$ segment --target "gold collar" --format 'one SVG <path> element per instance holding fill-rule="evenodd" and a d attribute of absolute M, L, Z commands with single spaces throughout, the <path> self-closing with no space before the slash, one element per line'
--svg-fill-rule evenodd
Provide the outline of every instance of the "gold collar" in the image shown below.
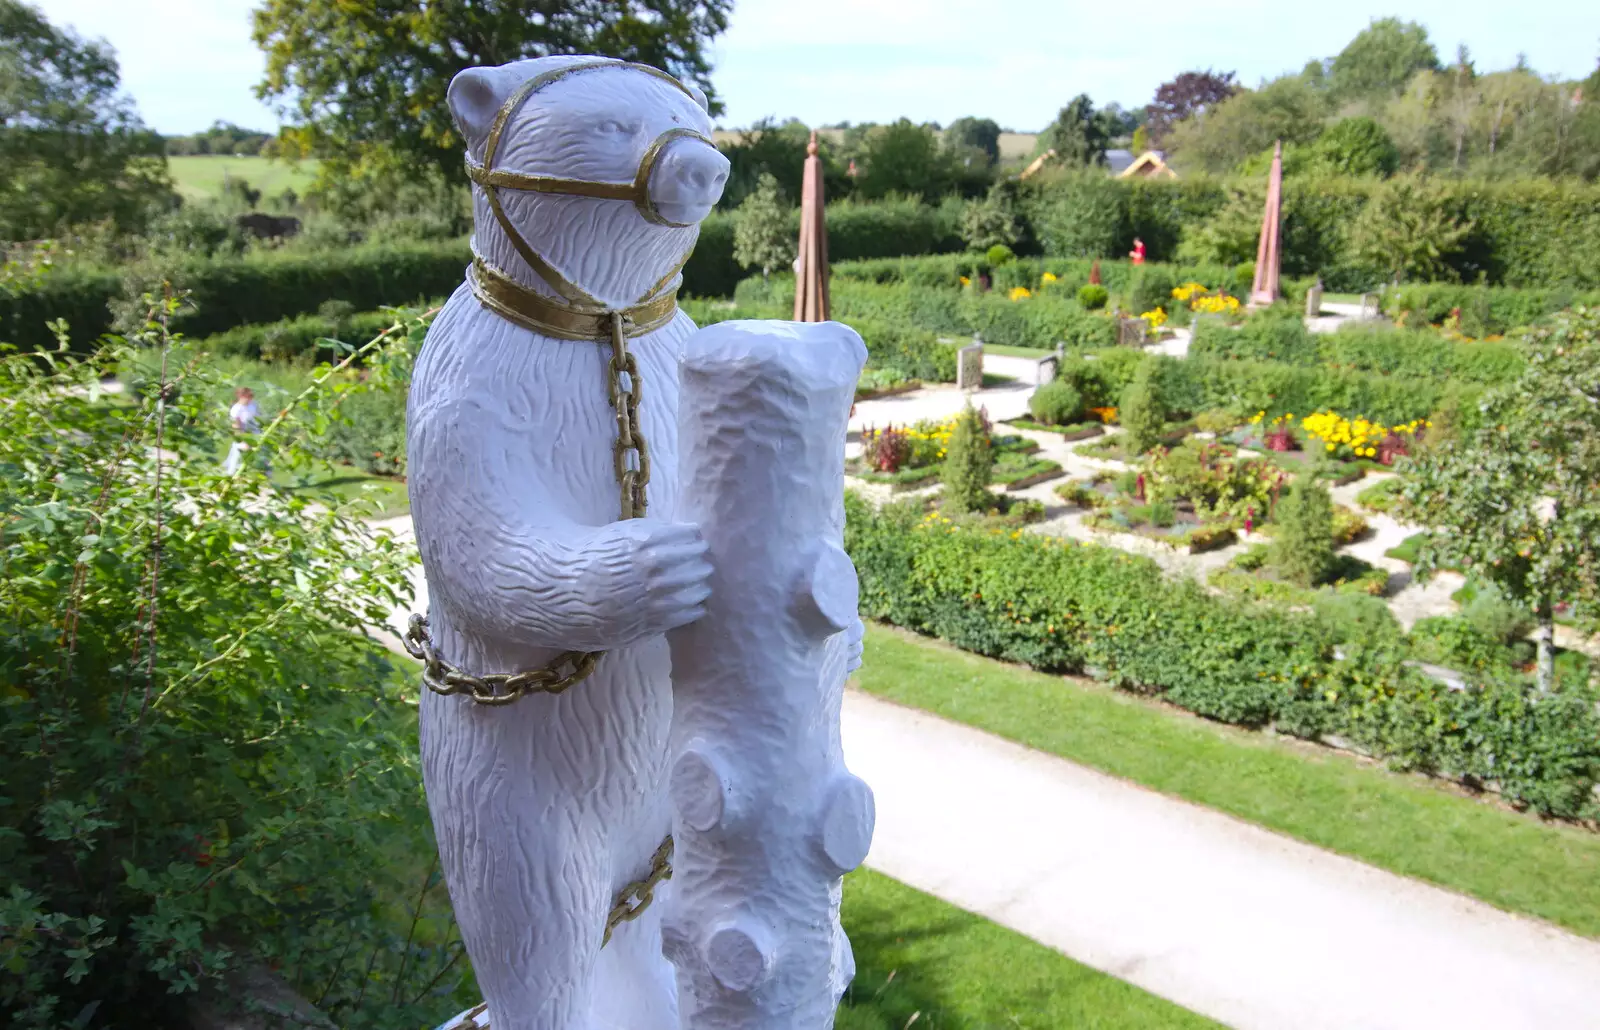
<path fill-rule="evenodd" d="M 621 315 L 624 335 L 628 338 L 642 336 L 666 325 L 675 317 L 678 288 L 674 285 L 650 299 L 636 305 L 620 309 L 566 304 L 520 283 L 476 255 L 468 274 L 468 284 L 480 303 L 513 323 L 550 337 L 579 341 L 606 341 L 611 339 L 615 316 Z M 674 269 L 665 282 L 670 283 L 679 270 Z M 650 294 L 662 289 L 659 284 Z"/>

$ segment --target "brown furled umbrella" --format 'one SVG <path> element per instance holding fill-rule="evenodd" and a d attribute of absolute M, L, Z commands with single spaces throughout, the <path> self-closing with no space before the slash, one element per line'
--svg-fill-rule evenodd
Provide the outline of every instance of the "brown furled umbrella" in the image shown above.
<path fill-rule="evenodd" d="M 1275 302 L 1279 295 L 1280 273 L 1282 185 L 1282 140 L 1276 142 L 1270 170 L 1263 222 L 1259 241 L 1254 280 L 1250 300 L 1250 307 L 1266 306 Z"/>
<path fill-rule="evenodd" d="M 811 131 L 803 177 L 794 316 L 794 321 L 811 322 L 828 321 L 830 317 L 829 278 L 826 229 L 824 215 L 824 189 L 822 164 L 818 154 L 817 133 Z"/>

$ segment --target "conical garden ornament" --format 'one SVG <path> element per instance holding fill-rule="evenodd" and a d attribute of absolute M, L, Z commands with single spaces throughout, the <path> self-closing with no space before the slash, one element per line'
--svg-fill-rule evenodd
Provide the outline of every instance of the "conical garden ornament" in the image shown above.
<path fill-rule="evenodd" d="M 1258 247 L 1254 280 L 1249 305 L 1254 307 L 1271 305 L 1279 298 L 1281 239 L 1282 176 L 1282 143 L 1277 141 L 1270 171 L 1263 222 Z"/>
<path fill-rule="evenodd" d="M 825 202 L 822 164 L 819 157 L 816 131 L 811 131 L 803 177 L 794 320 L 805 322 L 828 321 L 830 317 L 829 278 L 824 207 Z"/>

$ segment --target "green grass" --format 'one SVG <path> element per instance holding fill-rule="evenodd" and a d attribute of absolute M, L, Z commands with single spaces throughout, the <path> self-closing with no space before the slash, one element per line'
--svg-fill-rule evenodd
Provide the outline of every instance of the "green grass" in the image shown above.
<path fill-rule="evenodd" d="M 1600 834 L 1561 824 L 1544 823 L 1421 777 L 1397 774 L 1349 755 L 1208 722 L 1089 682 L 1034 673 L 894 630 L 871 626 L 867 635 L 865 665 L 856 675 L 861 688 L 889 700 L 921 708 L 1392 871 L 1469 894 L 1505 910 L 1538 916 L 1582 934 L 1600 938 Z"/>
<path fill-rule="evenodd" d="M 260 157 L 243 157 L 212 155 L 190 155 L 168 157 L 168 166 L 177 192 L 187 200 L 202 200 L 220 197 L 225 176 L 246 180 L 251 188 L 261 190 L 263 198 L 271 197 L 288 188 L 303 196 L 317 173 L 317 162 L 313 159 L 292 164 Z"/>
<path fill-rule="evenodd" d="M 364 500 L 372 506 L 371 516 L 387 518 L 409 513 L 409 499 L 406 484 L 398 479 L 372 475 L 354 467 L 319 461 L 312 469 L 291 471 L 275 469 L 270 477 L 275 484 L 305 493 L 311 499 L 330 495 L 342 501 Z"/>
<path fill-rule="evenodd" d="M 1213 1027 L 1217 1024 L 1124 982 L 1080 964 L 1021 935 L 869 870 L 860 870 L 846 877 L 842 917 L 857 961 L 858 973 L 842 1004 L 836 1025 L 841 1030 L 903 1030 L 908 1027 L 948 1030 L 1099 1028 Z"/>
<path fill-rule="evenodd" d="M 984 353 L 1003 356 L 1025 358 L 1040 358 L 1054 353 L 1054 349 L 1041 349 L 984 343 Z"/>
<path fill-rule="evenodd" d="M 1414 564 L 1419 560 L 1421 547 L 1430 535 L 1426 532 L 1418 532 L 1407 537 L 1399 544 L 1385 552 L 1386 557 Z"/>

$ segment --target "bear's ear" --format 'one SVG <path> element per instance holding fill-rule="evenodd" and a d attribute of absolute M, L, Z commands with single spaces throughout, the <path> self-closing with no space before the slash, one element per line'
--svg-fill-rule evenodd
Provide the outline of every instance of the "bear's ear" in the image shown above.
<path fill-rule="evenodd" d="M 447 98 L 454 122 L 471 149 L 477 149 L 483 144 L 501 107 L 516 87 L 518 80 L 503 67 L 476 67 L 466 69 L 456 75 L 449 85 Z"/>
<path fill-rule="evenodd" d="M 709 114 L 709 101 L 707 96 L 700 87 L 691 82 L 683 81 L 682 84 L 691 96 L 701 108 Z"/>

